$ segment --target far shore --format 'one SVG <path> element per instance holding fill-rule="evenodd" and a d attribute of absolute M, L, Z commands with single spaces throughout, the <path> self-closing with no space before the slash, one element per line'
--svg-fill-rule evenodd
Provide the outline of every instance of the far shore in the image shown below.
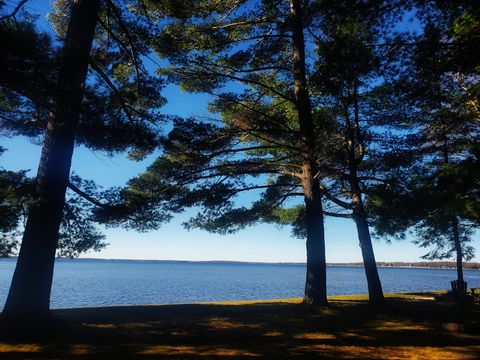
<path fill-rule="evenodd" d="M 57 258 L 57 261 L 106 261 L 129 262 L 149 262 L 172 263 L 186 263 L 209 264 L 241 264 L 264 265 L 280 265 L 305 266 L 305 263 L 299 262 L 276 262 L 244 261 L 222 260 L 176 260 L 154 259 L 120 259 L 98 258 L 79 258 L 71 259 Z M 403 262 L 392 261 L 390 262 L 377 262 L 377 267 L 382 268 L 401 268 L 424 269 L 456 269 L 456 262 L 445 261 Z M 359 262 L 339 262 L 337 263 L 327 263 L 327 266 L 358 267 L 363 267 L 363 263 Z M 463 265 L 463 269 L 468 270 L 480 270 L 480 262 L 465 262 Z M 16 260 L 16 256 L 2 259 Z"/>

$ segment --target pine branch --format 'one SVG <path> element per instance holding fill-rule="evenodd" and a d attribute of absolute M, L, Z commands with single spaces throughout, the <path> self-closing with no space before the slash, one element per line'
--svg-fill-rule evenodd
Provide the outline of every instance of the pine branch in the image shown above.
<path fill-rule="evenodd" d="M 209 171 L 231 167 L 248 166 L 255 166 L 255 169 L 246 168 L 246 170 L 238 172 L 229 172 L 221 174 L 218 173 L 212 174 L 213 176 L 226 175 L 247 175 L 250 173 L 258 173 L 256 174 L 265 173 L 278 173 L 282 174 L 296 177 L 301 179 L 301 174 L 282 170 L 272 170 L 270 169 L 262 170 L 261 167 L 265 167 L 271 165 L 277 166 L 281 166 L 292 165 L 290 164 L 276 163 L 274 162 L 246 161 L 241 163 L 234 163 L 220 164 L 200 169 L 194 172 L 190 173 L 190 175 L 203 173 Z"/>
<path fill-rule="evenodd" d="M 263 185 L 247 187 L 239 189 L 233 189 L 233 191 L 235 194 L 246 191 L 261 189 L 275 188 L 278 187 L 287 187 L 296 188 L 301 186 L 302 185 L 286 184 L 272 184 L 268 185 Z"/>
<path fill-rule="evenodd" d="M 236 39 L 214 44 L 214 45 L 206 47 L 194 48 L 195 50 L 206 51 L 212 50 L 230 45 L 247 42 L 245 41 L 259 40 L 259 42 L 265 39 L 271 38 L 276 39 L 287 38 L 291 37 L 289 35 L 275 34 L 264 34 L 262 35 L 253 36 L 242 38 Z"/>
<path fill-rule="evenodd" d="M 248 135 L 250 135 L 257 138 L 257 140 L 261 140 L 266 142 L 277 146 L 280 148 L 282 148 L 290 150 L 299 152 L 300 150 L 296 147 L 291 146 L 280 143 L 270 138 L 268 138 L 262 134 L 261 136 L 255 129 L 248 128 L 250 129 L 246 129 L 229 122 L 224 121 L 227 123 L 231 126 L 233 126 L 238 129 L 240 133 L 244 133 Z"/>
<path fill-rule="evenodd" d="M 216 96 L 221 99 L 241 106 L 269 120 L 271 124 L 279 125 L 286 129 L 293 134 L 297 136 L 298 132 L 281 122 L 277 122 L 275 118 L 253 107 L 252 107 L 241 101 L 235 100 L 231 98 L 223 97 L 219 94 L 213 92 L 209 92 L 210 95 Z M 287 100 L 284 100 L 269 107 L 273 109 L 276 107 L 283 105 Z M 266 94 L 259 94 L 259 98 L 264 96 Z"/>
<path fill-rule="evenodd" d="M 109 7 L 113 12 L 114 16 L 127 39 L 128 43 L 129 43 L 132 56 L 132 59 L 134 63 L 136 76 L 137 90 L 140 94 L 140 87 L 139 66 L 138 55 L 137 55 L 135 46 L 134 45 L 133 40 L 130 35 L 130 33 L 122 18 L 122 14 L 114 3 L 110 0 L 108 0 Z"/>
<path fill-rule="evenodd" d="M 102 19 L 99 16 L 97 19 L 98 22 L 105 31 L 116 41 L 120 48 L 121 48 L 127 53 L 131 52 L 130 51 L 124 41 L 122 40 L 111 30 L 109 25 L 104 23 Z"/>
<path fill-rule="evenodd" d="M 65 208 L 66 210 L 70 215 L 78 229 L 82 235 L 84 239 L 88 239 L 87 233 L 86 232 L 84 226 L 82 226 L 78 220 L 77 216 L 67 203 L 65 201 Z"/>
<path fill-rule="evenodd" d="M 212 29 L 217 30 L 222 30 L 227 29 L 232 27 L 248 25 L 255 25 L 269 23 L 267 16 L 259 19 L 240 21 L 232 22 L 225 24 L 216 26 L 212 26 Z"/>
<path fill-rule="evenodd" d="M 90 64 L 93 70 L 103 79 L 110 89 L 114 92 L 117 97 L 119 101 L 120 106 L 124 112 L 130 122 L 134 122 L 133 118 L 132 118 L 130 113 L 127 109 L 123 96 L 120 93 L 118 89 L 108 76 L 101 68 L 91 56 L 90 60 Z"/>
<path fill-rule="evenodd" d="M 189 72 L 188 75 L 195 75 L 199 76 L 206 75 L 213 75 L 226 78 L 232 80 L 238 81 L 245 84 L 254 85 L 261 87 L 271 92 L 281 98 L 293 104 L 296 104 L 295 99 L 288 96 L 284 94 L 272 87 L 261 82 L 233 75 L 220 72 L 205 66 L 205 64 L 194 60 L 189 61 L 202 69 L 204 69 L 205 73 L 199 72 L 198 73 L 194 72 Z"/>
<path fill-rule="evenodd" d="M 21 0 L 10 14 L 7 15 L 0 18 L 0 21 L 2 21 L 16 16 L 17 14 L 26 3 L 29 0 Z"/>
<path fill-rule="evenodd" d="M 234 153 L 250 151 L 259 150 L 277 149 L 278 151 L 279 147 L 277 146 L 250 146 L 252 147 L 247 147 L 231 149 L 226 149 L 222 150 L 209 154 L 209 158 L 213 158 L 220 155 L 228 153 Z M 291 164 L 287 166 L 295 166 L 301 168 L 301 166 Z"/>

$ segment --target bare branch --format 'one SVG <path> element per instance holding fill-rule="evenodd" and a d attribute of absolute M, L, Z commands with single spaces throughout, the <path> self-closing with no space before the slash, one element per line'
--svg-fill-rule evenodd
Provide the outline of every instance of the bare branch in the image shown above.
<path fill-rule="evenodd" d="M 387 183 L 390 182 L 386 179 L 379 178 L 371 176 L 361 176 L 357 178 L 359 179 L 357 180 L 362 181 L 375 181 L 383 183 Z"/>
<path fill-rule="evenodd" d="M 329 200 L 336 204 L 337 205 L 347 209 L 353 209 L 353 204 L 343 201 L 337 198 L 333 195 L 322 185 L 320 185 L 320 188 L 323 196 L 324 196 Z"/>
<path fill-rule="evenodd" d="M 323 211 L 323 214 L 327 216 L 339 218 L 351 218 L 354 216 L 350 213 L 348 214 L 338 213 L 334 213 L 326 211 Z"/>
<path fill-rule="evenodd" d="M 77 187 L 69 181 L 66 186 L 77 194 L 91 203 L 99 207 L 105 208 L 109 208 L 112 206 L 108 204 L 105 204 L 96 199 L 95 199 L 88 194 Z"/>

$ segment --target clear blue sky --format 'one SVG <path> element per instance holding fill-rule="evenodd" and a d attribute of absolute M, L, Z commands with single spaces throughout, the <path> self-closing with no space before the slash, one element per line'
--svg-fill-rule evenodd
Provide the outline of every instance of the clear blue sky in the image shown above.
<path fill-rule="evenodd" d="M 81 256 L 92 258 L 188 260 L 221 260 L 279 262 L 305 262 L 305 241 L 290 237 L 289 227 L 280 228 L 272 225 L 259 225 L 240 232 L 234 235 L 223 236 L 211 234 L 201 230 L 187 231 L 180 224 L 188 215 L 175 216 L 173 221 L 156 231 L 145 234 L 121 229 L 105 230 L 109 246 L 101 252 L 90 252 Z M 106 187 L 116 185 L 121 186 L 129 179 L 145 169 L 153 157 L 138 163 L 127 160 L 125 155 L 112 157 L 80 147 L 75 150 L 71 169 L 85 179 L 93 179 L 100 185 Z M 326 230 L 327 262 L 361 262 L 361 255 L 354 224 L 351 220 L 335 219 L 327 219 L 325 224 Z M 0 158 L 0 166 L 10 170 L 31 169 L 32 176 L 36 173 L 38 161 L 40 157 L 40 146 L 32 144 L 26 139 L 0 137 L 0 144 L 9 150 Z M 162 94 L 168 99 L 168 103 L 163 109 L 164 113 L 174 114 L 185 117 L 190 116 L 206 115 L 207 96 L 186 94 L 179 91 L 177 87 L 169 85 Z M 374 245 L 377 261 L 420 261 L 419 257 L 426 252 L 407 241 L 396 242 L 389 244 L 382 240 L 375 240 Z M 49 24 L 45 21 L 45 14 L 49 7 L 49 1 L 43 0 L 27 2 L 28 11 L 35 11 L 40 14 L 39 26 L 43 29 Z M 474 245 L 478 250 L 480 243 L 477 236 Z M 7 3 L 14 3 L 13 0 L 7 0 Z"/>

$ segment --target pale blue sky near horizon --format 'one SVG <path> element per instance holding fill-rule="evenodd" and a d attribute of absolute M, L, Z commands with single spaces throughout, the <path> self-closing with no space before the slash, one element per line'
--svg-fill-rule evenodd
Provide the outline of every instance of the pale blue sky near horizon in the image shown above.
<path fill-rule="evenodd" d="M 109 245 L 100 252 L 87 252 L 80 257 L 87 258 L 128 259 L 169 260 L 190 260 L 194 261 L 217 260 L 268 262 L 305 262 L 305 241 L 291 237 L 290 228 L 264 224 L 252 227 L 231 235 L 222 236 L 199 230 L 186 231 L 180 224 L 188 217 L 188 213 L 174 217 L 173 221 L 156 231 L 141 233 L 119 229 L 104 229 Z M 123 185 L 129 179 L 145 169 L 154 157 L 152 156 L 141 162 L 128 161 L 125 154 L 113 157 L 100 153 L 95 153 L 83 147 L 76 147 L 72 163 L 72 170 L 85 179 L 95 180 L 99 185 L 106 187 Z M 358 262 L 362 260 L 355 227 L 353 220 L 327 218 L 325 222 L 327 262 Z M 32 177 L 36 173 L 41 147 L 30 142 L 24 138 L 8 138 L 1 136 L 0 144 L 9 150 L 0 157 L 0 166 L 10 170 L 30 169 Z M 168 85 L 162 94 L 169 101 L 161 112 L 185 117 L 209 115 L 206 106 L 208 95 L 183 93 L 175 85 Z M 387 244 L 385 240 L 373 240 L 377 261 L 421 261 L 420 257 L 427 251 L 419 248 L 408 240 L 394 242 Z M 44 19 L 45 12 L 48 8 L 50 1 L 44 0 L 37 2 L 28 2 L 30 11 L 37 11 L 41 14 L 39 25 L 42 29 L 49 24 Z M 480 243 L 477 235 L 473 245 L 478 250 Z M 476 261 L 480 259 L 477 254 Z"/>

